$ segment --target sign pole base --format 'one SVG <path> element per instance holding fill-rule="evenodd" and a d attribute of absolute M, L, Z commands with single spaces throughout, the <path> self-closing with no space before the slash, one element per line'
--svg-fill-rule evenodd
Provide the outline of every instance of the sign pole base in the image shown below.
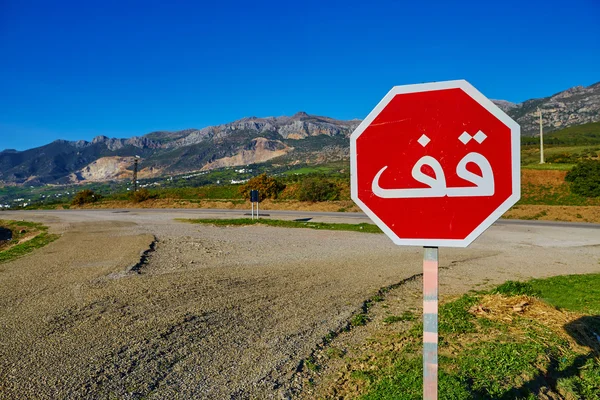
<path fill-rule="evenodd" d="M 438 247 L 424 247 L 423 272 L 423 380 L 423 396 L 424 400 L 437 400 L 438 396 L 438 270 L 439 260 Z"/>

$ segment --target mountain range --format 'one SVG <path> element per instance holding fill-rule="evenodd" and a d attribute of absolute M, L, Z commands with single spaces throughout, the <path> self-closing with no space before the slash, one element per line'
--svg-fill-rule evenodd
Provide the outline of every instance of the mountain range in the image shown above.
<path fill-rule="evenodd" d="M 130 176 L 134 157 L 141 157 L 139 178 L 151 177 L 265 162 L 270 160 L 282 164 L 319 163 L 347 159 L 349 152 L 348 137 L 361 121 L 357 120 L 344 121 L 300 112 L 290 117 L 248 117 L 226 124 L 198 129 L 188 129 L 174 132 L 160 131 L 126 139 L 120 139 L 97 136 L 90 142 L 57 140 L 47 145 L 23 151 L 7 150 L 0 152 L 0 184 L 61 184 L 122 179 Z M 542 110 L 545 133 L 566 127 L 600 120 L 600 82 L 588 87 L 577 86 L 545 98 L 528 100 L 518 104 L 500 100 L 493 101 L 521 125 L 522 135 L 535 136 L 538 132 L 538 108 Z"/>

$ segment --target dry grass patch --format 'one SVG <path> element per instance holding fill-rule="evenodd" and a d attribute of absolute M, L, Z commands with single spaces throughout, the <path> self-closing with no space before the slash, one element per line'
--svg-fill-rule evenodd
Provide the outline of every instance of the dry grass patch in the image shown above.
<path fill-rule="evenodd" d="M 191 200 L 169 199 L 150 199 L 140 203 L 136 203 L 125 200 L 108 200 L 76 207 L 70 207 L 73 209 L 110 209 L 121 208 L 134 209 L 157 208 L 174 208 L 191 209 L 195 208 L 216 209 L 229 209 L 250 210 L 251 206 L 249 201 L 237 200 Z M 267 212 L 268 210 L 309 211 L 340 212 L 357 212 L 361 210 L 350 200 L 320 202 L 301 202 L 293 200 L 272 200 L 268 199 L 260 202 L 260 210 Z"/>
<path fill-rule="evenodd" d="M 514 337 L 519 337 L 525 341 L 528 332 L 522 328 L 527 325 L 516 323 L 523 320 L 537 323 L 549 329 L 564 340 L 568 342 L 573 350 L 581 354 L 586 354 L 590 347 L 600 352 L 600 342 L 594 343 L 593 338 L 589 337 L 588 346 L 583 346 L 564 328 L 575 323 L 582 318 L 585 314 L 558 309 L 539 299 L 528 295 L 512 296 L 506 296 L 498 294 L 489 294 L 481 297 L 477 304 L 469 309 L 469 313 L 479 318 L 484 318 L 490 321 L 500 322 L 507 325 L 507 332 Z"/>
<path fill-rule="evenodd" d="M 522 169 L 521 174 L 522 184 L 545 185 L 560 186 L 566 183 L 564 179 L 566 175 L 567 171 L 551 170 L 536 170 Z"/>
<path fill-rule="evenodd" d="M 577 222 L 600 223 L 600 206 L 562 206 L 540 205 L 519 205 L 512 208 L 503 215 L 503 218 L 511 219 L 534 220 Z"/>

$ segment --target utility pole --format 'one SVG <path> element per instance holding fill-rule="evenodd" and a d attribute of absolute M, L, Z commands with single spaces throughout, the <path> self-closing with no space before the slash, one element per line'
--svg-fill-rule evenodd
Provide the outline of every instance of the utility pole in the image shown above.
<path fill-rule="evenodd" d="M 539 117 L 540 137 L 540 164 L 544 164 L 545 162 L 544 158 L 543 139 L 543 130 L 542 113 L 541 108 L 538 107 Z"/>
<path fill-rule="evenodd" d="M 137 191 L 137 187 L 138 177 L 137 179 L 138 171 L 138 166 L 139 156 L 135 156 L 134 161 L 133 179 L 133 183 L 134 191 L 135 193 Z"/>

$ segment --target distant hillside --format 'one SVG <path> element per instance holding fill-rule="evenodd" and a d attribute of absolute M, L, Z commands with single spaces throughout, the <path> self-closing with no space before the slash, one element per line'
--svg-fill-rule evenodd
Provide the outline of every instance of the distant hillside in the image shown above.
<path fill-rule="evenodd" d="M 173 132 L 163 131 L 153 132 L 143 136 L 121 139 L 98 136 L 90 142 L 58 140 L 44 146 L 24 151 L 6 150 L 0 152 L 0 184 L 62 184 L 94 181 L 98 182 L 122 179 L 131 176 L 132 161 L 134 156 L 141 156 L 139 177 L 143 178 L 177 174 L 233 166 L 254 164 L 270 161 L 279 165 L 316 164 L 349 159 L 349 136 L 359 124 L 359 120 L 346 121 L 299 112 L 292 116 L 258 118 L 248 117 L 226 124 L 198 129 L 189 129 Z M 600 121 L 600 82 L 587 88 L 578 86 L 546 98 L 529 100 L 519 104 L 498 100 L 493 101 L 521 125 L 523 135 L 532 137 L 538 134 L 537 106 L 543 110 L 545 133 L 569 127 Z M 561 133 L 563 139 L 584 141 L 591 140 L 597 126 L 592 124 Z"/>
<path fill-rule="evenodd" d="M 290 163 L 328 161 L 332 159 L 347 157 L 348 137 L 361 121 L 342 121 L 327 117 L 314 116 L 300 112 L 290 117 L 246 118 L 227 124 L 199 129 L 191 129 L 175 132 L 153 132 L 141 137 L 119 139 L 98 136 L 90 142 L 58 140 L 47 145 L 24 151 L 7 150 L 0 152 L 0 182 L 12 184 L 58 184 L 119 179 L 131 175 L 132 157 L 140 155 L 140 178 L 264 162 L 280 156 Z"/>
<path fill-rule="evenodd" d="M 574 87 L 545 98 L 528 100 L 522 103 L 516 104 L 501 100 L 493 101 L 521 125 L 521 131 L 524 136 L 534 136 L 539 134 L 539 118 L 538 107 L 542 110 L 544 131 L 549 133 L 567 127 L 600 121 L 600 82 L 587 87 L 579 86 Z"/>
<path fill-rule="evenodd" d="M 546 134 L 544 134 L 544 143 L 550 145 L 564 145 L 573 146 L 596 145 L 600 145 L 600 122 L 593 122 L 595 123 L 590 123 L 566 128 Z M 539 144 L 539 136 L 537 137 L 533 137 L 523 138 L 522 143 L 525 144 Z"/>

